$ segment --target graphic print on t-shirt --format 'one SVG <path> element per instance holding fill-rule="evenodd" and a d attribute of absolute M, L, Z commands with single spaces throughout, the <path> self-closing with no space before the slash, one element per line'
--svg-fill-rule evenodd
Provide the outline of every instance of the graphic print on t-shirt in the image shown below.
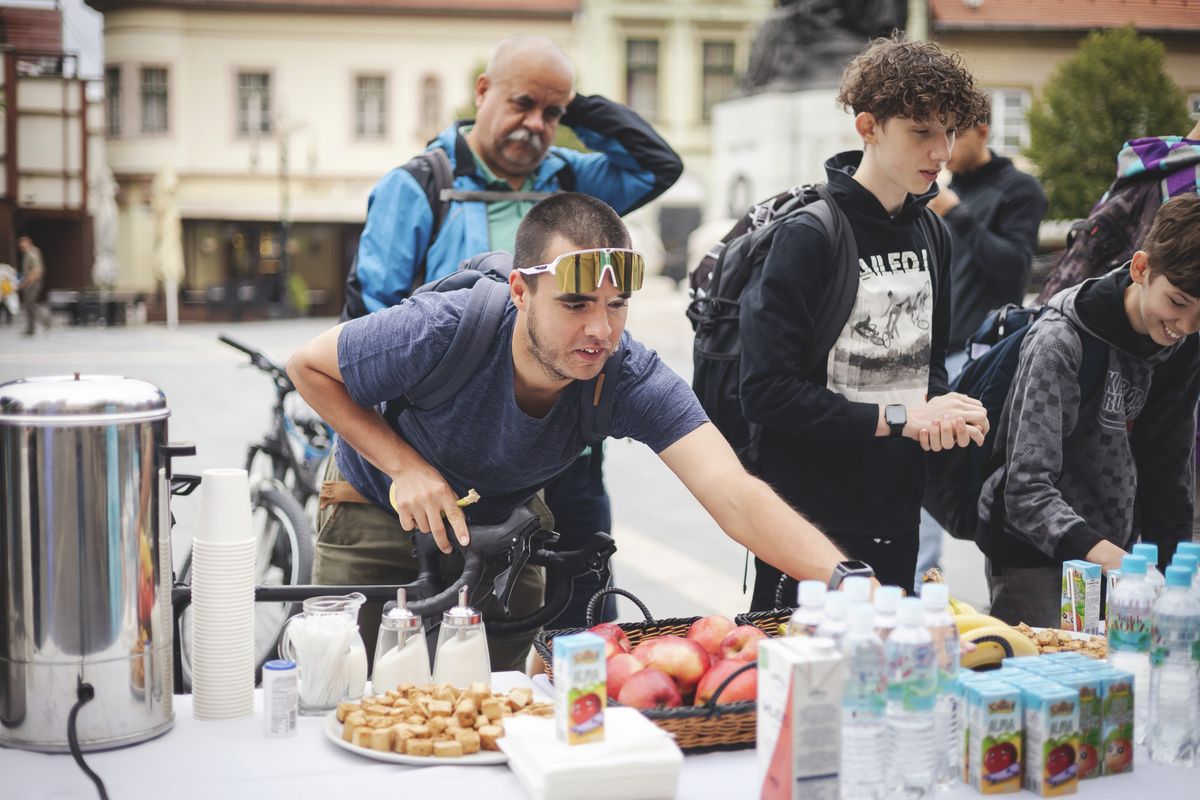
<path fill-rule="evenodd" d="M 923 403 L 928 390 L 933 302 L 927 249 L 921 248 L 919 252 L 905 251 L 859 257 L 860 285 L 852 312 L 829 356 L 827 387 L 855 402 L 915 405 Z"/>

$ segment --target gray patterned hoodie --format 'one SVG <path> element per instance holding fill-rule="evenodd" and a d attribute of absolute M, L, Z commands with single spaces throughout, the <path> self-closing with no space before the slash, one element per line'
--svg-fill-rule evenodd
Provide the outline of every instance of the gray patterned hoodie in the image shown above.
<path fill-rule="evenodd" d="M 1022 343 L 1018 369 L 997 426 L 996 447 L 1004 446 L 1007 466 L 986 479 L 980 498 L 978 543 L 992 562 L 1002 566 L 1051 566 L 1083 556 L 1103 538 L 1125 549 L 1139 538 L 1158 543 L 1165 562 L 1180 539 L 1190 538 L 1194 497 L 1195 410 L 1200 392 L 1200 346 L 1195 334 L 1165 348 L 1133 330 L 1123 306 L 1123 295 L 1131 280 L 1128 266 L 1062 291 L 1049 301 L 1050 311 L 1037 321 Z M 1081 329 L 1107 344 L 1107 373 L 1101 388 L 1082 398 L 1079 377 L 1082 357 Z M 1002 514 L 994 513 L 1002 499 Z"/>

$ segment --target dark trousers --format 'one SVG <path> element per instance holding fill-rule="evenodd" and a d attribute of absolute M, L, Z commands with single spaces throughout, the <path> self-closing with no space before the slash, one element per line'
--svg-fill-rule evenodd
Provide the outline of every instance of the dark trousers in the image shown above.
<path fill-rule="evenodd" d="M 561 535 L 555 550 L 572 550 L 581 547 L 594 532 L 610 533 L 612 529 L 611 507 L 609 498 L 603 486 L 601 470 L 592 475 L 591 454 L 582 455 L 561 475 L 545 487 L 544 500 L 555 518 L 555 530 Z M 611 568 L 604 574 L 587 573 L 574 579 L 572 598 L 566 609 L 545 627 L 550 630 L 586 626 L 586 606 L 596 592 L 612 583 Z M 594 622 L 616 620 L 615 599 L 610 595 L 605 600 Z"/>
<path fill-rule="evenodd" d="M 914 579 L 919 547 L 919 531 L 915 529 L 887 540 L 879 540 L 867 537 L 828 537 L 850 559 L 862 560 L 873 567 L 877 580 L 883 585 L 897 585 L 910 595 L 914 589 Z M 776 594 L 782 574 L 778 569 L 755 557 L 756 574 L 750 611 L 770 610 L 776 608 Z M 782 607 L 794 607 L 796 603 L 796 581 L 788 577 L 781 594 Z"/>

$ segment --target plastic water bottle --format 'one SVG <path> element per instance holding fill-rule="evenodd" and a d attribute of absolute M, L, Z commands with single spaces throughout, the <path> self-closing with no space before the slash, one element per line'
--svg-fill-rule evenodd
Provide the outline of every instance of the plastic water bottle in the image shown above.
<path fill-rule="evenodd" d="M 788 636 L 813 636 L 824 617 L 824 608 L 827 591 L 826 585 L 820 581 L 806 580 L 799 583 L 797 591 L 798 606 L 790 618 L 787 630 Z"/>
<path fill-rule="evenodd" d="M 816 636 L 829 638 L 839 647 L 847 629 L 847 612 L 850 601 L 849 597 L 846 593 L 839 591 L 828 592 L 825 597 L 824 618 L 817 628 Z"/>
<path fill-rule="evenodd" d="M 884 586 L 875 591 L 875 628 L 881 639 L 886 641 L 896 626 L 897 622 L 896 612 L 899 602 L 903 596 L 903 591 L 897 586 Z"/>
<path fill-rule="evenodd" d="M 842 582 L 841 587 L 841 591 L 849 597 L 851 603 L 861 602 L 870 603 L 871 587 L 871 579 L 860 576 L 848 576 Z"/>
<path fill-rule="evenodd" d="M 1147 562 L 1146 578 L 1148 583 L 1154 588 L 1156 600 L 1162 592 L 1165 584 L 1165 578 L 1158 568 L 1158 545 L 1151 543 L 1136 543 L 1132 549 L 1132 554 L 1144 557 Z"/>
<path fill-rule="evenodd" d="M 1172 560 L 1171 566 L 1181 566 L 1188 570 L 1190 576 L 1190 586 L 1193 597 L 1200 601 L 1200 555 L 1176 552 Z"/>
<path fill-rule="evenodd" d="M 840 796 L 842 800 L 883 800 L 886 786 L 883 773 L 879 768 L 885 757 L 885 731 L 887 663 L 884 645 L 874 630 L 874 608 L 866 602 L 852 602 L 847 611 L 847 628 L 841 647 L 847 670 L 842 709 L 842 738 L 840 780 Z"/>
<path fill-rule="evenodd" d="M 1152 761 L 1176 766 L 1191 767 L 1195 764 L 1197 749 L 1200 745 L 1200 603 L 1191 592 L 1192 573 L 1184 566 L 1174 565 L 1167 568 L 1166 588 L 1154 607 L 1152 615 L 1150 701 L 1148 744 Z"/>
<path fill-rule="evenodd" d="M 943 584 L 923 584 L 921 596 L 925 624 L 932 635 L 938 674 L 938 692 L 934 715 L 937 765 L 936 781 L 939 787 L 947 787 L 961 771 L 961 757 L 959 751 L 961 736 L 960 701 L 956 690 L 960 655 L 960 639 L 953 618 L 948 609 L 948 588 Z"/>
<path fill-rule="evenodd" d="M 1121 579 L 1109 600 L 1106 624 L 1109 664 L 1134 675 L 1135 742 L 1140 744 L 1145 742 L 1149 689 L 1150 619 L 1155 599 L 1153 587 L 1146 581 L 1147 563 L 1143 556 L 1127 555 L 1122 560 Z"/>
<path fill-rule="evenodd" d="M 935 759 L 935 728 L 934 715 L 937 697 L 937 666 L 932 636 L 924 623 L 924 613 L 921 600 L 908 596 L 899 602 L 897 609 L 898 624 L 884 646 L 888 660 L 886 725 L 887 744 L 886 775 L 891 795 L 912 800 L 928 796 L 932 791 L 940 760 Z"/>

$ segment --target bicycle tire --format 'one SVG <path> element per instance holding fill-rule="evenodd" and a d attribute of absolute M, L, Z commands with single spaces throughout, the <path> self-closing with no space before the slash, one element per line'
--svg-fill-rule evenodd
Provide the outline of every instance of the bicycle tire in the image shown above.
<path fill-rule="evenodd" d="M 313 529 L 300 505 L 290 493 L 274 481 L 262 481 L 252 490 L 251 501 L 256 547 L 255 585 L 310 585 L 315 550 Z M 275 657 L 284 622 L 299 610 L 299 604 L 274 604 L 258 603 L 256 607 L 255 658 L 255 682 L 259 683 L 263 664 Z M 185 610 L 180 620 L 180 639 L 179 650 L 185 691 L 190 689 L 190 649 L 189 632 L 190 612 Z M 179 572 L 180 582 L 190 584 L 192 555 L 190 549 Z M 271 556 L 265 562 L 259 558 L 269 550 Z"/>

